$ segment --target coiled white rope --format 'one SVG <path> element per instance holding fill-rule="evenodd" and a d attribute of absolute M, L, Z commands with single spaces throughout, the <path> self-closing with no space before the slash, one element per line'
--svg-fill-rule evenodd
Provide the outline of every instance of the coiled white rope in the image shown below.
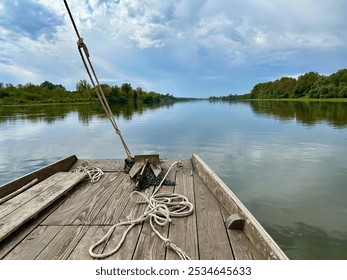
<path fill-rule="evenodd" d="M 147 207 L 144 213 L 136 219 L 128 221 L 121 222 L 112 226 L 103 238 L 89 248 L 89 254 L 95 258 L 105 258 L 114 254 L 119 250 L 124 242 L 129 231 L 136 225 L 144 221 L 148 220 L 152 229 L 165 244 L 169 248 L 175 251 L 181 259 L 186 260 L 190 259 L 188 255 L 179 247 L 172 243 L 170 239 L 165 237 L 155 228 L 155 224 L 163 226 L 171 222 L 171 217 L 182 217 L 190 215 L 193 212 L 194 208 L 193 204 L 188 201 L 187 197 L 180 194 L 171 194 L 157 193 L 174 165 L 181 161 L 175 161 L 170 167 L 162 180 L 151 196 L 149 198 L 143 193 L 136 191 L 132 192 L 130 198 L 133 201 L 138 204 L 147 203 Z M 127 227 L 121 239 L 112 251 L 101 253 L 94 253 L 95 248 L 96 248 L 103 243 L 108 242 L 114 231 L 118 226 L 127 226 Z"/>
<path fill-rule="evenodd" d="M 83 161 L 79 167 L 78 167 L 74 170 L 71 172 L 83 172 L 87 173 L 90 180 L 90 181 L 94 183 L 99 181 L 100 179 L 104 174 L 104 172 L 99 168 L 95 166 L 91 165 L 89 161 Z"/>

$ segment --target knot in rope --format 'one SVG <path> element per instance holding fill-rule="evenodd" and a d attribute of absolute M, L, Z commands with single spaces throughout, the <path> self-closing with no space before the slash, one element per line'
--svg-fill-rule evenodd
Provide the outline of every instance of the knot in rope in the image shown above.
<path fill-rule="evenodd" d="M 81 37 L 80 37 L 77 42 L 78 49 L 84 48 L 83 49 L 87 57 L 90 57 L 89 54 L 88 48 L 87 47 L 85 43 L 84 44 L 84 39 Z"/>

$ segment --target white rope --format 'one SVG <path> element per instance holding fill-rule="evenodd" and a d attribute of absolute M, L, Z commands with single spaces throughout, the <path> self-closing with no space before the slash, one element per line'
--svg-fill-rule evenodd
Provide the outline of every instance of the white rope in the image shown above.
<path fill-rule="evenodd" d="M 187 197 L 180 194 L 171 194 L 157 193 L 161 187 L 167 176 L 174 165 L 181 161 L 175 161 L 170 167 L 159 185 L 154 191 L 152 195 L 148 198 L 145 194 L 135 191 L 131 193 L 130 198 L 132 201 L 138 204 L 142 204 L 146 203 L 147 207 L 144 213 L 136 219 L 128 221 L 121 222 L 112 226 L 103 238 L 89 248 L 89 254 L 95 258 L 105 258 L 114 254 L 119 250 L 124 242 L 129 231 L 136 225 L 144 221 L 148 220 L 152 229 L 165 244 L 169 248 L 175 251 L 181 259 L 188 260 L 191 258 L 179 247 L 172 243 L 170 239 L 166 238 L 156 229 L 155 224 L 163 226 L 171 222 L 171 217 L 182 217 L 190 215 L 193 211 L 194 207 L 188 200 Z M 95 248 L 105 242 L 108 242 L 116 228 L 122 226 L 127 226 L 120 241 L 118 243 L 113 250 L 103 253 L 94 253 Z"/>
<path fill-rule="evenodd" d="M 90 180 L 90 181 L 94 183 L 99 181 L 100 179 L 104 174 L 104 172 L 99 168 L 95 166 L 91 165 L 89 161 L 83 161 L 81 165 L 71 172 L 83 172 L 87 174 Z"/>

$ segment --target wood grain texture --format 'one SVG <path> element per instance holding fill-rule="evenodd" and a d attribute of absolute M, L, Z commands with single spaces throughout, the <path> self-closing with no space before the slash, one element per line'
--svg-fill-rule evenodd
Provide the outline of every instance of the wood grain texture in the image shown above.
<path fill-rule="evenodd" d="M 7 215 L 13 212 L 24 205 L 31 200 L 44 191 L 51 187 L 58 182 L 69 176 L 69 173 L 57 173 L 48 178 L 48 179 L 37 184 L 31 188 L 11 199 L 0 205 L 0 220 L 6 216 Z"/>
<path fill-rule="evenodd" d="M 106 258 L 108 260 L 130 260 L 134 258 L 134 253 L 137 247 L 143 226 L 142 222 L 131 229 L 128 234 L 122 247 L 114 254 Z M 130 221 L 136 219 L 142 215 L 147 207 L 147 204 L 138 204 L 131 200 L 130 200 L 120 217 L 120 222 L 125 221 Z M 107 252 L 113 249 L 118 243 L 124 232 L 125 228 L 124 227 L 116 228 L 106 247 L 103 252 Z M 151 187 L 141 191 L 148 197 L 153 193 L 153 187 Z"/>
<path fill-rule="evenodd" d="M 106 181 L 105 180 L 104 184 L 106 188 L 102 187 L 94 191 L 87 201 L 86 200 L 79 210 L 76 213 L 70 221 L 68 221 L 68 225 L 69 224 L 83 225 L 81 224 L 87 225 L 92 224 L 92 222 L 113 193 L 119 186 L 119 184 L 123 181 L 127 174 L 123 173 L 110 173 L 110 177 L 105 177 Z"/>
<path fill-rule="evenodd" d="M 230 242 L 234 257 L 237 260 L 261 260 L 266 259 L 266 256 L 262 255 L 260 251 L 256 249 L 254 245 L 247 237 L 245 233 L 241 230 L 230 229 L 226 228 L 227 232 Z M 224 220 L 226 222 L 229 216 L 229 213 L 220 205 L 221 212 Z"/>
<path fill-rule="evenodd" d="M 179 161 L 180 161 L 181 164 L 177 164 L 171 169 L 174 171 L 186 169 L 187 170 L 192 170 L 192 164 L 191 159 L 185 158 L 171 158 L 169 159 L 164 159 L 160 160 L 160 163 L 163 170 L 163 174 L 165 174 L 168 169 L 174 162 Z"/>
<path fill-rule="evenodd" d="M 161 260 L 165 259 L 166 253 L 166 248 L 165 244 L 156 234 L 152 229 L 148 220 L 146 220 L 140 228 L 139 226 L 139 233 L 134 251 L 132 259 L 139 260 Z M 169 223 L 163 227 L 158 225 L 154 225 L 160 234 L 166 238 L 168 237 Z M 173 193 L 173 187 L 163 185 L 157 193 L 165 194 L 166 193 Z M 147 207 L 147 204 L 144 204 L 138 207 L 138 212 L 133 216 L 138 217 L 143 214 Z M 176 176 L 176 172 L 173 168 L 169 174 L 168 173 L 167 179 L 171 181 L 175 181 Z M 154 188 L 152 187 L 146 190 L 146 196 L 148 197 L 152 195 Z M 164 174 L 167 172 L 168 168 L 164 168 Z M 173 163 L 171 161 L 170 165 Z"/>
<path fill-rule="evenodd" d="M 196 174 L 194 177 L 195 199 L 197 225 L 199 240 L 198 244 L 199 248 L 199 259 L 208 260 L 217 260 L 222 259 L 226 260 L 234 258 L 230 246 L 229 240 L 226 232 L 223 218 L 219 206 L 218 202 L 210 191 Z"/>
<path fill-rule="evenodd" d="M 69 173 L 69 176 L 65 177 L 64 180 L 59 181 L 48 188 L 29 201 L 21 207 L 12 212 L 11 215 L 7 215 L 0 219 L 0 241 L 1 241 L 18 229 L 25 223 L 36 216 L 65 193 L 71 189 L 82 180 L 85 176 L 85 174 L 79 173 Z"/>
<path fill-rule="evenodd" d="M 58 233 L 62 228 L 61 226 L 47 227 L 49 226 L 39 226 L 33 231 L 17 246 L 3 259 L 12 260 L 18 259 L 21 260 L 33 260 L 37 258 L 37 257 Z"/>
<path fill-rule="evenodd" d="M 145 220 L 140 237 L 137 244 L 133 259 L 138 260 L 164 260 L 166 252 L 166 246 L 164 242 L 158 236 L 153 230 L 150 225 L 149 220 Z M 158 232 L 165 238 L 168 238 L 169 224 L 163 226 L 157 225 L 153 223 Z M 168 194 L 173 193 L 173 189 L 171 186 L 167 187 L 168 186 L 162 186 L 157 193 L 160 194 Z M 166 178 L 173 181 L 175 177 L 175 171 L 172 171 L 170 175 Z"/>
<path fill-rule="evenodd" d="M 2 242 L 0 242 L 0 259 L 2 259 L 18 246 L 21 246 L 21 243 L 25 241 L 28 236 L 37 228 L 44 219 L 48 216 L 64 201 L 65 197 L 63 195 L 58 201 L 51 205 L 42 212 L 37 218 L 32 220 L 14 234 L 11 235 Z"/>
<path fill-rule="evenodd" d="M 89 248 L 98 241 L 106 234 L 110 227 L 111 226 L 90 226 L 86 232 L 79 241 L 70 254 L 68 258 L 70 260 L 90 260 L 94 259 L 89 254 Z M 102 253 L 105 247 L 104 245 L 101 245 L 93 251 L 96 253 Z"/>
<path fill-rule="evenodd" d="M 134 190 L 135 184 L 133 180 L 127 175 L 126 175 L 124 179 L 117 185 L 119 186 L 114 186 L 115 190 L 101 209 L 100 211 L 93 220 L 91 224 L 98 225 L 112 225 L 116 224 L 119 220 L 126 206 L 129 202 L 131 192 Z"/>
<path fill-rule="evenodd" d="M 288 258 L 276 243 L 255 218 L 236 196 L 225 184 L 197 155 L 193 155 L 192 159 L 194 167 L 194 170 L 209 188 L 212 193 L 230 214 L 235 213 L 239 213 L 246 218 L 244 227 L 244 231 L 250 241 L 256 246 L 257 250 L 263 251 L 262 254 L 266 255 L 268 259 L 288 259 Z"/>
<path fill-rule="evenodd" d="M 89 160 L 82 159 L 78 159 L 70 168 L 70 170 L 74 170 L 79 167 L 81 166 L 81 165 L 84 161 L 88 161 L 91 165 L 99 168 L 105 172 L 113 172 L 120 171 L 120 172 L 124 171 L 124 169 L 125 161 L 121 159 L 87 159 Z"/>
<path fill-rule="evenodd" d="M 0 198 L 0 205 L 9 200 L 33 186 L 37 183 L 38 183 L 38 179 L 36 178 L 30 182 L 29 183 L 13 192 L 2 198 Z"/>
<path fill-rule="evenodd" d="M 118 186 L 122 182 L 126 175 L 124 172 L 112 172 L 104 175 L 98 182 L 94 183 L 88 182 L 81 188 L 72 195 L 49 217 L 43 222 L 43 225 L 83 225 L 89 225 L 93 220 Z"/>
<path fill-rule="evenodd" d="M 198 243 L 197 228 L 196 217 L 195 213 L 197 209 L 194 209 L 194 212 L 190 215 L 186 217 L 173 217 L 170 225 L 169 236 L 172 242 L 180 248 L 193 260 L 198 259 Z M 195 204 L 193 177 L 189 170 L 181 170 L 177 171 L 176 178 L 175 193 L 185 195 L 194 206 L 196 208 Z M 167 250 L 166 259 L 173 260 L 178 260 L 179 256 L 175 252 L 171 250 Z"/>
<path fill-rule="evenodd" d="M 64 260 L 68 258 L 81 239 L 85 234 L 88 228 L 87 226 L 64 226 L 45 247 L 35 259 L 42 260 Z M 48 226 L 48 228 L 54 228 L 54 226 Z"/>
<path fill-rule="evenodd" d="M 44 180 L 58 172 L 67 172 L 77 159 L 76 155 L 72 155 L 56 162 L 48 165 L 23 176 L 5 184 L 0 187 L 0 198 L 1 198 L 13 192 L 27 184 L 36 178 L 40 181 L 39 182 Z"/>

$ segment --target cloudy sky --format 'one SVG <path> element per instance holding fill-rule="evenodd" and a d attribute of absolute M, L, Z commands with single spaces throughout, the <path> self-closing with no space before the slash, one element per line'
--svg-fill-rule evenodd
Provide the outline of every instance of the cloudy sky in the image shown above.
<path fill-rule="evenodd" d="M 69 4 L 81 34 L 89 49 L 92 61 L 101 82 L 113 85 L 120 85 L 126 82 L 135 87 L 141 87 L 145 90 L 178 96 L 192 96 L 203 97 L 247 93 L 258 83 L 277 79 L 283 76 L 295 77 L 306 72 L 313 71 L 327 75 L 347 67 L 347 0 L 159 0 L 68 0 Z M 16 84 L 32 83 L 39 84 L 46 80 L 73 90 L 77 82 L 87 78 L 76 47 L 76 37 L 62 0 L 0 0 L 0 82 Z"/>

